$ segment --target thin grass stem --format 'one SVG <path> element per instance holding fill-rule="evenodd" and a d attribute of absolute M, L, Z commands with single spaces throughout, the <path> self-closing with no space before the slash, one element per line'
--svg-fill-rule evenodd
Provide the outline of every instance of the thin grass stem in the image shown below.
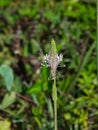
<path fill-rule="evenodd" d="M 55 129 L 53 130 L 57 130 L 57 92 L 56 81 L 56 77 L 54 77 L 53 84 L 53 95 L 54 107 L 54 121 Z"/>

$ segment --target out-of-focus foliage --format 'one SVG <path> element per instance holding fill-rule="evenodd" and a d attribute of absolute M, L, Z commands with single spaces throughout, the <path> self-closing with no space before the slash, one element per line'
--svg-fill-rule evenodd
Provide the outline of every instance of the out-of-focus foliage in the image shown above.
<path fill-rule="evenodd" d="M 6 65 L 2 65 L 1 67 L 0 65 L 0 74 L 3 78 L 5 82 L 6 86 L 9 91 L 11 90 L 12 83 L 14 78 L 13 79 L 14 75 L 13 77 L 13 72 L 10 67 Z"/>
<path fill-rule="evenodd" d="M 52 82 L 50 74 L 49 68 L 43 67 L 41 69 L 41 63 L 43 62 L 43 58 L 44 54 L 49 53 L 51 39 L 54 38 L 56 42 L 58 52 L 63 54 L 63 61 L 60 67 L 58 67 L 57 77 L 58 95 L 58 124 L 59 130 L 98 130 L 98 93 L 96 73 L 96 50 L 95 52 L 96 44 L 96 0 L 29 0 L 13 0 L 0 0 L 0 130 L 9 130 L 11 126 L 11 130 L 53 130 L 54 127 L 53 112 L 52 89 Z M 2 127 L 6 125 L 6 129 Z M 14 75 L 14 81 L 12 80 Z M 66 67 L 62 66 L 66 65 Z"/>
<path fill-rule="evenodd" d="M 9 121 L 5 120 L 4 121 L 0 121 L 0 130 L 10 130 L 10 127 L 11 123 Z"/>

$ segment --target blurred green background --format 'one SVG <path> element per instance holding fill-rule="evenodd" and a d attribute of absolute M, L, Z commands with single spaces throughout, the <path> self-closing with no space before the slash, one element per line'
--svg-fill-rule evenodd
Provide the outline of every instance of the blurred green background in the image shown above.
<path fill-rule="evenodd" d="M 54 130 L 53 108 L 52 93 L 51 95 L 52 87 L 52 82 L 49 68 L 45 67 L 40 68 L 43 61 L 43 56 L 47 53 L 49 53 L 51 39 L 54 38 L 57 46 L 58 53 L 62 53 L 64 58 L 62 62 L 58 68 L 57 76 L 58 98 L 58 130 L 98 130 L 98 93 L 96 73 L 96 17 L 96 0 L 0 0 L 0 130 Z"/>

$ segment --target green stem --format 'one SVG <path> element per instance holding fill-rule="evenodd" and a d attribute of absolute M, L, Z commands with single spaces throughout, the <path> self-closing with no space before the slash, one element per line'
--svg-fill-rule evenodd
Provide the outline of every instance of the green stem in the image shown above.
<path fill-rule="evenodd" d="M 57 91 L 56 82 L 56 78 L 54 78 L 53 89 L 52 91 L 54 104 L 54 120 L 55 126 L 55 130 L 57 130 Z"/>
<path fill-rule="evenodd" d="M 97 86 L 98 84 L 98 0 L 97 1 L 97 28 L 96 30 L 97 34 L 96 39 L 96 43 L 97 47 L 96 45 L 97 50 L 96 48 L 97 58 Z"/>

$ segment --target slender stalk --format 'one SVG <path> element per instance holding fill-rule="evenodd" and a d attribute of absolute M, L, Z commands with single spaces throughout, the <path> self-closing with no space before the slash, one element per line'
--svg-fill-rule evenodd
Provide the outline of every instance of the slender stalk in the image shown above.
<path fill-rule="evenodd" d="M 57 130 L 57 92 L 56 81 L 56 77 L 54 77 L 53 84 L 53 88 L 52 92 L 53 90 L 53 95 L 54 107 L 54 124 L 55 122 L 54 126 L 55 124 L 55 129 L 53 130 Z"/>
<path fill-rule="evenodd" d="M 97 26 L 96 33 L 97 31 L 96 42 L 96 47 L 97 59 L 97 86 L 98 84 L 98 0 L 97 1 Z"/>

